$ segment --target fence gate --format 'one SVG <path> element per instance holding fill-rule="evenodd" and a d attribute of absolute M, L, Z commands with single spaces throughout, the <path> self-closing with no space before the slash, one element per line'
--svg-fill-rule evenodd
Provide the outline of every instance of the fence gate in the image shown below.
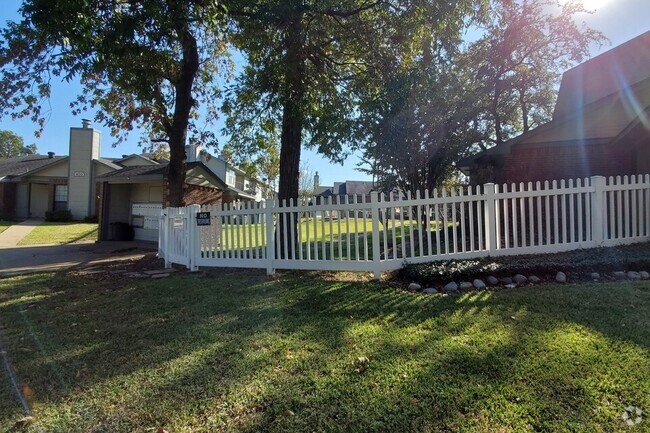
<path fill-rule="evenodd" d="M 184 208 L 169 208 L 163 209 L 160 221 L 159 242 L 159 256 L 165 259 L 165 267 L 169 267 L 171 263 L 176 263 L 192 268 L 191 259 L 191 247 L 190 242 L 192 238 L 192 231 L 190 225 L 191 206 Z"/>

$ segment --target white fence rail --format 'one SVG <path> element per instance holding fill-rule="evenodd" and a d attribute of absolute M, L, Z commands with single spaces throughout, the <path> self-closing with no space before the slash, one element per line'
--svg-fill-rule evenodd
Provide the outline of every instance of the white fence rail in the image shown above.
<path fill-rule="evenodd" d="M 406 263 L 417 263 L 438 260 L 532 253 L 548 253 L 600 246 L 609 246 L 650 240 L 650 175 L 641 176 L 606 178 L 598 176 L 576 180 L 504 185 L 486 184 L 481 187 L 463 187 L 437 191 L 432 194 L 401 197 L 372 193 L 368 196 L 343 196 L 314 199 L 308 203 L 268 201 L 243 203 L 238 210 L 229 205 L 168 208 L 162 211 L 158 253 L 166 262 L 182 264 L 193 270 L 200 266 L 264 268 L 271 274 L 276 269 L 371 271 L 379 278 L 381 272 L 398 269 Z M 210 212 L 209 225 L 197 225 L 197 212 Z"/>

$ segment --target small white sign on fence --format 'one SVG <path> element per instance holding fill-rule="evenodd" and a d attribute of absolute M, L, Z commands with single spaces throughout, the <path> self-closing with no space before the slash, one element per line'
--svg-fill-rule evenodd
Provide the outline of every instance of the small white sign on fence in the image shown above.
<path fill-rule="evenodd" d="M 181 218 L 173 218 L 173 228 L 176 229 L 180 229 L 184 228 L 184 220 Z"/>

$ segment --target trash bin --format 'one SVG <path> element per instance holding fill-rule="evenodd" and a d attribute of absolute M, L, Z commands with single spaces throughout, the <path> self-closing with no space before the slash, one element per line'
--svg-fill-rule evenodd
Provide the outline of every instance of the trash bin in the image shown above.
<path fill-rule="evenodd" d="M 132 241 L 134 238 L 134 228 L 127 223 L 121 222 L 115 222 L 111 224 L 111 240 L 118 241 Z"/>

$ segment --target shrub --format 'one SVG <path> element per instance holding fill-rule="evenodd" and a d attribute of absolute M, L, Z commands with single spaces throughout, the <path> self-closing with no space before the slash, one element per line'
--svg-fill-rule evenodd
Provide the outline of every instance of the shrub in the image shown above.
<path fill-rule="evenodd" d="M 47 211 L 45 214 L 45 220 L 52 222 L 68 222 L 72 221 L 72 213 L 68 210 L 56 210 L 54 211 Z"/>
<path fill-rule="evenodd" d="M 15 214 L 12 212 L 4 211 L 0 211 L 0 221 L 14 221 L 15 219 Z"/>
<path fill-rule="evenodd" d="M 97 215 L 93 215 L 91 216 L 86 216 L 83 221 L 86 223 L 98 223 L 98 217 Z"/>
<path fill-rule="evenodd" d="M 584 249 L 552 254 L 545 254 L 493 257 L 462 260 L 450 260 L 412 265 L 408 265 L 400 271 L 400 275 L 404 278 L 422 283 L 443 283 L 452 280 L 470 280 L 484 276 L 492 275 L 499 277 L 511 276 L 518 273 L 539 276 L 548 275 L 553 276 L 559 271 L 576 274 L 595 272 L 606 272 L 628 270 L 643 270 L 650 269 L 650 242 L 631 245 L 614 247 Z"/>

